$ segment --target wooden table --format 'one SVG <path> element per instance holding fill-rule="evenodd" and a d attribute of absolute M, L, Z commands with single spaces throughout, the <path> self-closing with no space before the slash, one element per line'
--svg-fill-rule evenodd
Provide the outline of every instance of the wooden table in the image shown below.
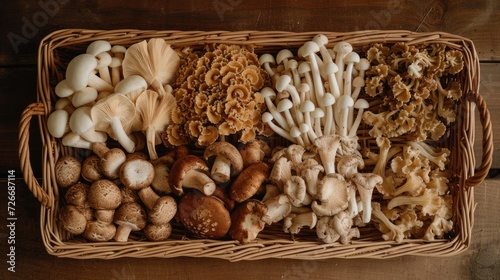
<path fill-rule="evenodd" d="M 248 261 L 233 263 L 221 260 L 200 258 L 151 259 L 81 260 L 57 258 L 46 253 L 41 239 L 39 215 L 41 206 L 23 183 L 17 153 L 17 128 L 21 111 L 29 104 L 36 101 L 37 48 L 41 38 L 55 30 L 65 28 L 106 29 L 133 28 L 142 29 L 185 30 L 230 30 L 336 31 L 340 32 L 367 29 L 402 29 L 422 32 L 431 31 L 444 31 L 470 38 L 474 41 L 481 61 L 481 93 L 488 103 L 494 127 L 500 124 L 499 98 L 500 88 L 500 49 L 500 4 L 495 0 L 473 1 L 417 1 L 413 0 L 303 1 L 186 0 L 182 1 L 88 1 L 46 0 L 34 1 L 21 0 L 17 1 L 2 1 L 0 11 L 2 39 L 0 43 L 0 89 L 2 98 L 0 112 L 1 186 L 7 186 L 7 170 L 14 170 L 16 179 L 16 214 L 18 218 L 15 231 L 16 253 L 16 273 L 7 272 L 8 237 L 10 232 L 5 219 L 7 205 L 6 190 L 0 196 L 2 221 L 0 227 L 0 279 L 219 279 L 360 279 L 364 278 L 379 279 L 400 278 L 413 279 L 500 279 L 500 179 L 495 176 L 500 166 L 500 154 L 494 153 L 491 176 L 474 191 L 477 204 L 472 243 L 469 250 L 456 256 L 444 258 L 434 258 L 409 256 L 386 260 L 348 260 L 336 259 L 317 261 L 274 260 Z M 40 144 L 37 140 L 37 121 L 32 121 L 32 160 L 35 174 L 41 174 Z M 479 158 L 481 134 L 478 130 L 476 149 Z"/>

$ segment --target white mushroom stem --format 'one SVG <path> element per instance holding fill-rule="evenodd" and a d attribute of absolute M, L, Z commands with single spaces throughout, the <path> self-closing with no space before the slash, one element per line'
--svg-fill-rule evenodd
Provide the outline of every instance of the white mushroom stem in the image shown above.
<path fill-rule="evenodd" d="M 266 113 L 262 114 L 262 121 L 268 125 L 272 130 L 282 137 L 292 142 L 295 142 L 295 140 L 289 133 L 289 132 L 280 127 L 276 125 L 272 122 L 273 118 L 274 118 L 272 114 L 268 112 L 264 112 Z"/>
<path fill-rule="evenodd" d="M 116 86 L 120 81 L 122 79 L 121 74 L 121 69 L 122 59 L 121 59 L 117 57 L 113 57 L 109 66 L 111 69 L 111 82 L 113 86 Z"/>
<path fill-rule="evenodd" d="M 106 52 L 102 52 L 97 55 L 96 58 L 98 62 L 96 70 L 97 69 L 99 73 L 99 77 L 103 80 L 109 84 L 112 84 L 111 76 L 110 72 L 108 68 L 112 61 L 112 59 L 111 55 Z"/>
<path fill-rule="evenodd" d="M 314 86 L 310 71 L 311 71 L 310 63 L 308 61 L 304 61 L 299 64 L 299 69 L 298 67 L 299 74 L 303 74 L 306 83 L 307 83 L 309 87 L 309 91 L 311 100 L 314 104 L 318 104 L 316 99 L 316 95 L 314 90 Z"/>
<path fill-rule="evenodd" d="M 321 75 L 315 55 L 315 51 L 319 50 L 319 46 L 314 42 L 310 41 L 305 43 L 302 47 L 302 55 L 307 59 L 308 59 L 311 65 L 312 76 L 313 78 L 314 87 L 316 94 L 316 99 L 318 100 L 323 96 L 324 92 L 323 84 L 321 79 Z"/>
<path fill-rule="evenodd" d="M 339 135 L 342 136 L 347 136 L 348 130 L 348 120 L 349 110 L 352 110 L 353 103 L 354 103 L 352 99 L 349 95 L 342 95 L 338 102 L 340 110 L 341 110 L 340 119 L 340 128 Z"/>
<path fill-rule="evenodd" d="M 315 133 L 311 130 L 313 129 L 308 125 L 304 123 L 302 123 L 299 127 L 300 132 L 301 132 L 305 147 L 309 147 L 307 146 L 311 145 L 311 141 L 309 139 L 309 132 Z M 316 138 L 315 136 L 314 140 Z"/>
<path fill-rule="evenodd" d="M 218 156 L 220 155 L 216 156 L 212 165 L 211 171 L 211 175 L 213 179 L 219 182 L 225 182 L 229 180 L 231 173 L 231 161 L 225 157 L 223 156 Z"/>
<path fill-rule="evenodd" d="M 303 122 L 303 116 L 299 109 L 299 107 L 302 101 L 296 87 L 294 85 L 290 84 L 292 82 L 292 78 L 287 75 L 283 75 L 278 78 L 278 79 L 276 83 L 276 89 L 280 92 L 286 91 L 290 94 L 292 101 L 293 106 L 291 108 L 296 120 L 299 124 Z M 290 121 L 289 124 L 290 126 Z"/>
<path fill-rule="evenodd" d="M 352 75 L 354 64 L 354 63 L 359 62 L 360 58 L 358 54 L 355 52 L 351 52 L 346 55 L 344 61 L 347 62 L 347 66 L 344 76 L 345 74 L 344 81 L 344 94 L 347 95 L 351 96 L 352 88 L 352 82 L 351 84 L 352 79 Z"/>
<path fill-rule="evenodd" d="M 348 136 L 351 137 L 355 137 L 359 126 L 361 122 L 362 117 L 365 109 L 369 107 L 369 105 L 367 101 L 363 99 L 358 99 L 355 104 L 355 107 L 358 107 L 358 110 L 356 118 L 354 122 L 350 128 Z"/>
<path fill-rule="evenodd" d="M 182 181 L 183 187 L 189 188 L 193 188 L 197 189 L 206 195 L 211 195 L 214 193 L 216 186 L 215 182 L 207 175 L 204 173 L 194 169 L 187 171 Z"/>
<path fill-rule="evenodd" d="M 62 142 L 63 145 L 68 147 L 81 148 L 91 150 L 92 148 L 92 143 L 80 137 L 77 133 L 73 132 L 69 132 L 63 137 Z"/>
<path fill-rule="evenodd" d="M 276 98 L 276 94 L 272 88 L 268 87 L 261 89 L 261 93 L 263 96 L 268 110 L 273 116 L 276 121 L 283 129 L 288 130 L 289 130 L 289 126 L 286 120 L 278 111 L 274 103 L 271 98 L 272 96 Z"/>
<path fill-rule="evenodd" d="M 117 140 L 120 144 L 126 151 L 130 153 L 134 151 L 135 149 L 135 143 L 131 139 L 126 133 L 121 122 L 119 117 L 113 117 L 111 123 L 111 127 L 113 131 L 113 133 Z"/>
<path fill-rule="evenodd" d="M 291 141 L 302 146 L 305 146 L 305 143 L 303 138 L 302 137 L 302 133 L 298 127 L 294 126 L 290 129 L 290 136 L 294 139 Z"/>

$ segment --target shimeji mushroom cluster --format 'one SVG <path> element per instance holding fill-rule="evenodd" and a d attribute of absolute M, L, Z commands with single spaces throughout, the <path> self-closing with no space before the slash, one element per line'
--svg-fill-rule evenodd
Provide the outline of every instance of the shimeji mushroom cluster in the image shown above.
<path fill-rule="evenodd" d="M 273 166 L 270 178 L 272 185 L 264 200 L 270 210 L 267 216 L 267 223 L 283 222 L 284 231 L 297 234 L 302 226 L 315 227 L 318 237 L 329 244 L 338 240 L 342 243 L 348 243 L 352 237 L 359 237 L 359 230 L 352 225 L 362 225 L 371 221 L 371 198 L 374 187 L 382 183 L 382 179 L 378 174 L 357 172 L 364 166 L 358 143 L 357 131 L 364 111 L 369 105 L 367 101 L 359 97 L 365 81 L 365 71 L 369 69 L 370 63 L 353 50 L 352 44 L 343 41 L 335 43 L 333 48 L 328 48 L 328 38 L 321 33 L 298 48 L 296 56 L 288 49 L 280 50 L 275 57 L 269 54 L 262 54 L 259 59 L 261 64 L 272 77 L 273 87 L 267 87 L 261 91 L 269 111 L 263 114 L 262 119 L 275 132 L 293 144 L 275 153 L 272 160 Z"/>

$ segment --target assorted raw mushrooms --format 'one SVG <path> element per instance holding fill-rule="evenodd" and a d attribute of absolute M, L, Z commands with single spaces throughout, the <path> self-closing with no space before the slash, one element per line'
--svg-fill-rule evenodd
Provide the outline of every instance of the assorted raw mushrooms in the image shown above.
<path fill-rule="evenodd" d="M 73 58 L 67 65 L 65 76 L 55 87 L 56 102 L 47 122 L 48 132 L 66 146 L 85 151 L 85 157 L 68 154 L 60 156 L 55 165 L 55 181 L 63 193 L 58 222 L 68 233 L 92 241 L 166 240 L 176 231 L 179 238 L 234 239 L 241 243 L 253 242 L 268 227 L 278 228 L 292 239 L 311 238 L 322 242 L 348 244 L 352 239 L 363 238 L 363 227 L 376 227 L 383 239 L 398 242 L 411 238 L 430 240 L 446 237 L 453 230 L 450 183 L 453 178 L 448 170 L 450 151 L 434 144 L 450 135 L 450 126 L 455 120 L 456 102 L 462 95 L 458 74 L 463 68 L 463 54 L 439 44 L 417 45 L 375 43 L 356 49 L 348 42 L 329 42 L 326 36 L 319 34 L 297 49 L 282 49 L 275 53 L 259 53 L 250 46 L 216 44 L 177 48 L 158 38 L 146 40 L 127 47 L 100 40 L 92 42 L 83 53 Z"/>

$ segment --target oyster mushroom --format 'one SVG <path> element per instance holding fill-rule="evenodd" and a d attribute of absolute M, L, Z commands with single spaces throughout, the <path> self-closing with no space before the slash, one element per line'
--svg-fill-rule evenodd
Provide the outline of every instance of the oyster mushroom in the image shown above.
<path fill-rule="evenodd" d="M 135 102 L 137 114 L 139 117 L 141 124 L 141 129 L 146 136 L 148 150 L 150 159 L 154 159 L 158 158 L 155 146 L 162 143 L 160 134 L 163 132 L 170 122 L 172 109 L 176 106 L 175 99 L 171 94 L 167 93 L 161 95 L 154 91 L 147 90 L 142 92 Z"/>
<path fill-rule="evenodd" d="M 135 106 L 128 98 L 121 94 L 113 94 L 101 100 L 94 104 L 91 110 L 91 117 L 94 122 L 94 126 L 95 130 L 108 132 L 108 134 L 112 134 L 125 150 L 130 153 L 135 150 L 135 144 L 129 136 L 128 137 L 129 130 L 133 122 L 135 115 Z"/>
<path fill-rule="evenodd" d="M 148 41 L 144 40 L 131 46 L 126 50 L 124 59 L 122 60 L 123 74 L 125 78 L 131 75 L 139 75 L 143 77 L 154 90 L 162 94 L 165 94 L 164 85 L 171 82 L 174 77 L 179 65 L 180 59 L 176 51 L 171 48 L 170 44 L 167 44 L 164 39 L 157 38 L 153 38 Z"/>

